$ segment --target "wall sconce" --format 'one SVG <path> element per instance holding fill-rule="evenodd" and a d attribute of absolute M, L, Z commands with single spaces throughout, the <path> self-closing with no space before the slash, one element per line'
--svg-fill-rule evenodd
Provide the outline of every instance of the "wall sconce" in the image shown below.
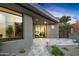
<path fill-rule="evenodd" d="M 54 29 L 56 27 L 53 25 L 51 25 L 51 29 Z"/>
<path fill-rule="evenodd" d="M 47 24 L 46 20 L 45 22 L 44 20 L 44 24 Z"/>

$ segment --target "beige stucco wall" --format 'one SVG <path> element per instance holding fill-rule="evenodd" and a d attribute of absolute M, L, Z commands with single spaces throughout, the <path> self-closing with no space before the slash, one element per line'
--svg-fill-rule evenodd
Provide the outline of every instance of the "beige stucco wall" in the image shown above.
<path fill-rule="evenodd" d="M 59 24 L 55 24 L 54 27 L 54 29 L 51 28 L 51 25 L 47 25 L 47 38 L 58 38 L 59 36 Z"/>

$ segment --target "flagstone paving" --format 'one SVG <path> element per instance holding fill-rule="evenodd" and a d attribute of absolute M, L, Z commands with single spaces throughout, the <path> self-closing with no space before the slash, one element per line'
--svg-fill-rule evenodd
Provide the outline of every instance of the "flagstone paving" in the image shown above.
<path fill-rule="evenodd" d="M 54 39 L 44 38 L 35 38 L 37 39 L 33 39 L 33 44 L 28 54 L 28 56 L 50 56 L 50 54 L 47 48 L 47 46 L 58 45 L 77 45 L 77 43 L 74 43 L 72 39 L 58 39 L 60 38 L 56 39 L 58 38 Z"/>

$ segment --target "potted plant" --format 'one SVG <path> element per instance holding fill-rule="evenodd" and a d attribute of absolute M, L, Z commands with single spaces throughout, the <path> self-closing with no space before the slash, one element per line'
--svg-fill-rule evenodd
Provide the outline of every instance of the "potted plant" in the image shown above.
<path fill-rule="evenodd" d="M 9 35 L 7 36 L 11 38 L 13 33 L 13 30 L 12 25 L 8 25 L 7 29 L 6 30 L 6 34 Z"/>
<path fill-rule="evenodd" d="M 41 32 L 40 35 L 41 37 L 45 37 L 45 33 L 43 32 Z"/>

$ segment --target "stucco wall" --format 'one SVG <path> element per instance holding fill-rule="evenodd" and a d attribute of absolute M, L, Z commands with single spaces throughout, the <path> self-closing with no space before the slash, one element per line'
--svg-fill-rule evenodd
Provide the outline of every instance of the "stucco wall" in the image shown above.
<path fill-rule="evenodd" d="M 15 53 L 17 55 L 21 54 L 19 52 L 19 51 L 21 48 L 25 48 L 27 53 L 25 54 L 27 54 L 32 44 L 32 38 L 33 40 L 32 33 L 33 35 L 32 30 L 32 17 L 25 15 L 23 15 L 24 22 L 24 26 L 23 29 L 24 27 L 23 33 L 24 31 L 24 39 L 22 40 L 17 40 L 4 42 L 4 44 L 2 48 L 2 51 L 1 52 L 9 53 L 10 54 Z"/>
<path fill-rule="evenodd" d="M 54 27 L 54 29 L 51 28 L 51 25 L 47 25 L 47 38 L 58 38 L 59 36 L 59 24 L 55 24 Z"/>

